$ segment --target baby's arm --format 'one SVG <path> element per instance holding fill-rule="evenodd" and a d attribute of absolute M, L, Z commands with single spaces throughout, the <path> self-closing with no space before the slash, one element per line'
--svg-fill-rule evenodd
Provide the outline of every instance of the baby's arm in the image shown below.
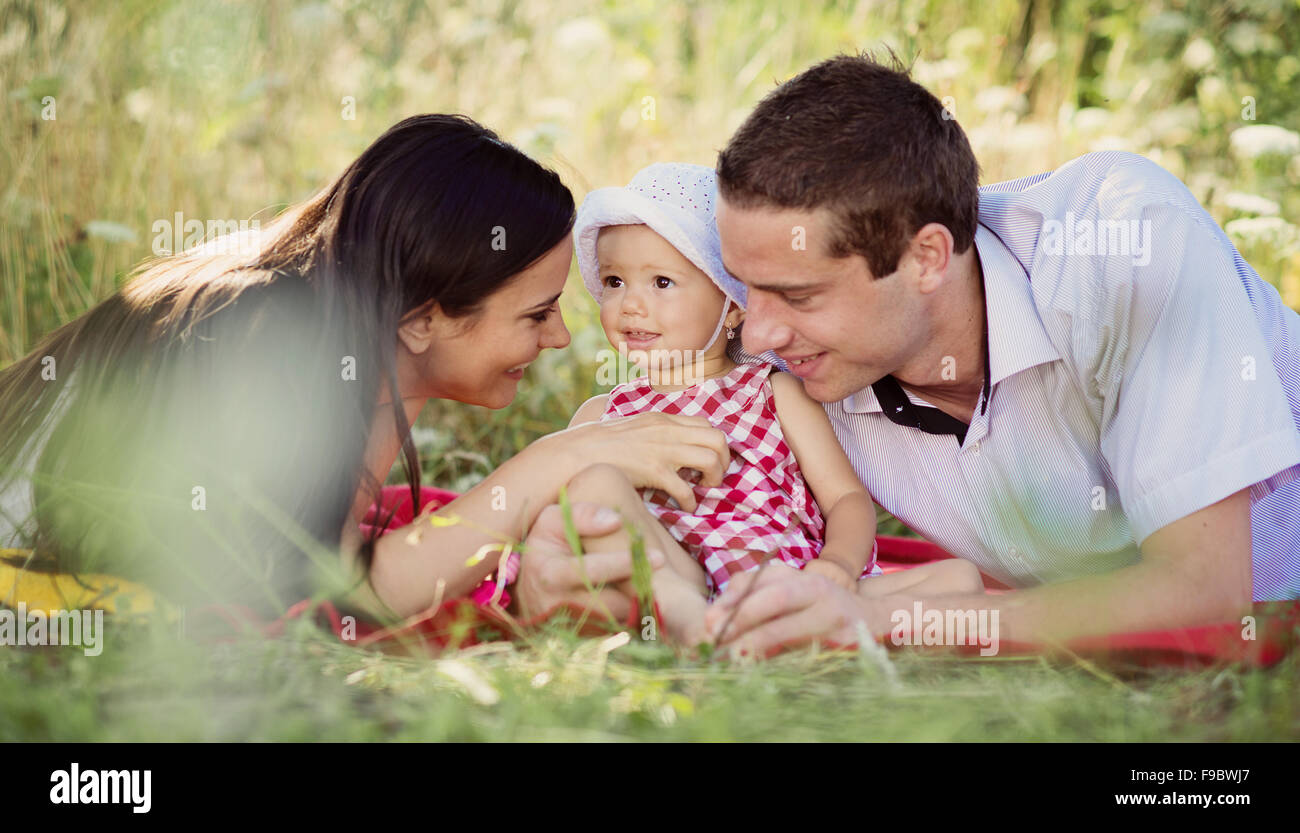
<path fill-rule="evenodd" d="M 800 382 L 788 373 L 773 371 L 771 378 L 777 414 L 784 436 L 823 515 L 826 526 L 826 540 L 819 558 L 809 563 L 805 569 L 820 573 L 849 589 L 855 589 L 860 575 L 870 559 L 876 535 L 876 516 L 874 503 L 849 462 L 821 405 L 806 394 Z"/>

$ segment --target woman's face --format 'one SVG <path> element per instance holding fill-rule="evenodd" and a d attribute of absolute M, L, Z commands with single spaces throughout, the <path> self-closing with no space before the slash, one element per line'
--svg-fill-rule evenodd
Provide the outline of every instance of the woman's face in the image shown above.
<path fill-rule="evenodd" d="M 477 314 L 463 318 L 449 318 L 435 307 L 428 314 L 408 317 L 401 329 L 398 363 L 403 399 L 437 397 L 497 409 L 510 404 L 527 367 L 545 348 L 564 348 L 571 340 L 559 310 L 558 300 L 566 281 L 572 256 L 571 236 L 566 236 L 560 243 L 498 291 L 489 296 Z"/>

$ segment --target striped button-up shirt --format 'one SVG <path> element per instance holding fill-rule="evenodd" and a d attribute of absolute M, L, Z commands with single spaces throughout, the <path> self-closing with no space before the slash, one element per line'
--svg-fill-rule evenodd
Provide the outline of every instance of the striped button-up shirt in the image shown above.
<path fill-rule="evenodd" d="M 976 248 L 983 275 L 991 388 L 986 408 L 976 408 L 964 440 L 890 421 L 871 387 L 824 407 L 861 480 L 879 504 L 922 535 L 1012 586 L 1023 587 L 1109 571 L 1139 561 L 1142 541 L 1159 529 L 1245 488 L 1250 488 L 1255 600 L 1300 598 L 1300 318 L 1248 264 L 1179 180 L 1152 162 L 1134 154 L 1106 152 L 1084 155 L 1053 172 L 981 188 Z M 913 406 L 931 405 L 908 391 Z"/>

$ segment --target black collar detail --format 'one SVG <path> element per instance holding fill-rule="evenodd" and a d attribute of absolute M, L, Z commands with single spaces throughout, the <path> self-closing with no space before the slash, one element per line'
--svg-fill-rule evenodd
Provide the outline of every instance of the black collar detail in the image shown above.
<path fill-rule="evenodd" d="M 933 434 L 951 434 L 957 436 L 959 447 L 963 444 L 969 425 L 937 408 L 913 404 L 898 381 L 891 375 L 886 375 L 872 385 L 883 412 L 891 421 L 902 426 L 915 428 Z M 981 414 L 985 414 L 991 387 L 991 373 L 989 365 L 988 328 L 986 315 L 984 330 L 984 382 L 981 394 Z"/>

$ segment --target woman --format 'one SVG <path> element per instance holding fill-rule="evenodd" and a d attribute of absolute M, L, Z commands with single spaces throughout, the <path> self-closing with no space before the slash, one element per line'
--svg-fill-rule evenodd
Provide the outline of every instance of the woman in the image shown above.
<path fill-rule="evenodd" d="M 497 567 L 495 554 L 469 567 L 468 557 L 499 534 L 521 540 L 567 481 L 593 462 L 615 464 L 637 485 L 658 487 L 689 503 L 692 493 L 676 469 L 695 468 L 717 483 L 726 459 L 725 441 L 702 420 L 654 415 L 560 432 L 534 443 L 444 510 L 462 522 L 422 528 L 421 535 L 360 536 L 357 523 L 399 455 L 417 508 L 421 473 L 409 429 L 425 402 L 434 396 L 499 409 L 510 402 L 527 366 L 545 348 L 563 348 L 570 341 L 556 303 L 570 267 L 574 201 L 559 177 L 465 116 L 425 115 L 403 120 L 378 139 L 328 188 L 285 213 L 259 235 L 252 256 L 207 247 L 147 263 L 113 296 L 58 331 L 0 375 L 0 504 L 1 545 L 29 545 L 37 552 L 29 568 L 110 574 L 141 580 L 186 603 L 236 603 L 273 614 L 299 598 L 346 589 L 349 602 L 371 612 L 405 616 L 472 589 Z M 527 612 L 576 596 L 582 578 L 556 558 L 543 570 L 525 557 L 518 590 Z M 549 510 L 535 549 L 553 554 L 558 518 Z M 615 579 L 626 577 L 626 557 L 616 554 L 594 564 Z M 594 506 L 578 510 L 583 529 L 607 529 Z M 627 610 L 609 590 L 605 600 Z"/>

